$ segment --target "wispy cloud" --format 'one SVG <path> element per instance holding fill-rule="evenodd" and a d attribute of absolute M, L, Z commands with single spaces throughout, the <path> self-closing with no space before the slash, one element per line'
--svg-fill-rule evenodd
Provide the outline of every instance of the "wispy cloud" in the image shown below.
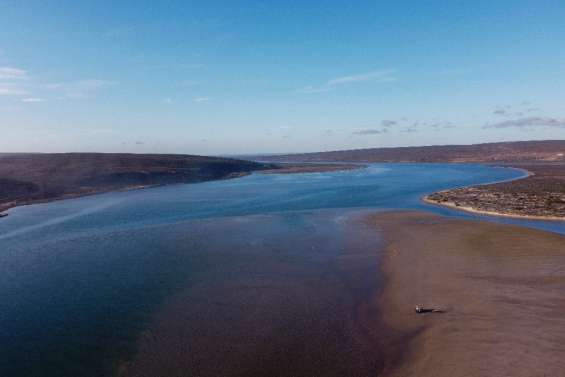
<path fill-rule="evenodd" d="M 511 118 L 519 118 L 523 117 L 527 114 L 540 111 L 540 109 L 536 107 L 532 107 L 530 101 L 524 101 L 517 105 L 507 105 L 497 106 L 491 114 L 502 117 Z"/>
<path fill-rule="evenodd" d="M 0 67 L 0 80 L 5 80 L 24 79 L 28 77 L 27 73 L 28 72 L 22 69 L 10 67 L 7 67 L 3 66 L 5 67 Z"/>
<path fill-rule="evenodd" d="M 434 122 L 436 123 L 425 124 L 436 131 L 438 131 L 444 129 L 448 129 L 455 128 L 455 126 L 453 123 L 449 122 Z"/>
<path fill-rule="evenodd" d="M 382 120 L 381 123 L 382 126 L 386 128 L 393 127 L 391 126 L 397 125 L 398 122 L 397 121 L 389 120 Z"/>
<path fill-rule="evenodd" d="M 197 98 L 193 98 L 193 102 L 199 103 L 208 102 L 210 101 L 210 98 L 208 97 L 195 97 Z"/>
<path fill-rule="evenodd" d="M 307 86 L 297 91 L 298 93 L 309 94 L 315 94 L 327 92 L 331 90 L 333 89 L 331 88 L 326 86 L 322 87 L 316 87 L 318 88 L 311 86 Z"/>
<path fill-rule="evenodd" d="M 483 126 L 483 128 L 498 128 L 496 129 L 505 128 L 523 128 L 521 129 L 534 128 L 544 127 L 553 128 L 565 128 L 565 119 L 556 118 L 548 117 L 527 117 L 525 118 L 521 118 L 494 123 Z"/>
<path fill-rule="evenodd" d="M 32 103 L 38 103 L 47 101 L 43 98 L 35 97 L 29 97 L 21 99 L 21 102 Z"/>
<path fill-rule="evenodd" d="M 47 84 L 45 87 L 52 90 L 61 91 L 65 97 L 78 99 L 83 98 L 89 98 L 95 95 L 98 91 L 117 85 L 117 83 L 113 81 L 94 79 L 87 79 L 71 82 L 63 82 Z"/>
<path fill-rule="evenodd" d="M 18 68 L 2 66 L 0 69 L 0 96 L 20 96 L 28 94 L 28 90 L 19 81 L 29 78 L 28 77 L 27 71 Z"/>
<path fill-rule="evenodd" d="M 352 135 L 360 136 L 377 135 L 389 133 L 387 129 L 360 129 L 362 130 L 357 130 L 352 132 Z"/>
<path fill-rule="evenodd" d="M 18 96 L 27 95 L 28 93 L 27 91 L 17 86 L 10 84 L 4 84 L 0 83 L 0 96 Z"/>
<path fill-rule="evenodd" d="M 377 70 L 364 73 L 345 76 L 333 78 L 327 82 L 327 85 L 331 86 L 348 84 L 368 81 L 383 82 L 390 82 L 396 80 L 395 75 L 395 70 L 389 69 L 384 70 Z"/>
<path fill-rule="evenodd" d="M 368 72 L 332 78 L 322 85 L 318 86 L 307 86 L 297 91 L 298 93 L 309 94 L 315 94 L 329 92 L 339 87 L 365 82 L 375 82 L 380 83 L 397 81 L 395 75 L 396 71 L 393 69 L 387 69 L 383 70 L 376 70 Z"/>

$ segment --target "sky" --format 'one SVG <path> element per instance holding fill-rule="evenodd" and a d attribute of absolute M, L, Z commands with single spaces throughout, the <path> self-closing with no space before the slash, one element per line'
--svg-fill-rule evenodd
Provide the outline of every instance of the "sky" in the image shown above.
<path fill-rule="evenodd" d="M 565 138 L 565 4 L 562 0 L 384 1 L 212 1 L 64 1 L 0 0 L 0 152 L 108 152 L 218 154 L 281 153 L 398 146 L 481 143 L 485 142 Z"/>

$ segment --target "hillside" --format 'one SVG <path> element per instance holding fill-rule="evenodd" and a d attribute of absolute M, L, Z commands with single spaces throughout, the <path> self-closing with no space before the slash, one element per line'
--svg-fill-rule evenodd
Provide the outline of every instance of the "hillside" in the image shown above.
<path fill-rule="evenodd" d="M 528 141 L 493 143 L 466 145 L 426 146 L 416 147 L 378 148 L 351 150 L 296 154 L 264 156 L 257 159 L 278 162 L 469 162 L 532 161 L 565 161 L 565 140 L 550 140 L 546 141 Z"/>
<path fill-rule="evenodd" d="M 0 211 L 17 205 L 109 191 L 177 183 L 188 183 L 227 178 L 243 175 L 255 170 L 261 170 L 272 166 L 254 162 L 232 159 L 185 155 L 118 154 L 84 153 L 68 153 L 66 154 L 0 154 Z"/>

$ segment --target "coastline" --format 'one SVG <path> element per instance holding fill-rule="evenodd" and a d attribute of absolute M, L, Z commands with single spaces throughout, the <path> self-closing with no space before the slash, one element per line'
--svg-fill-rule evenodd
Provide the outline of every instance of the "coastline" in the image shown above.
<path fill-rule="evenodd" d="M 501 186 L 508 186 L 515 187 L 535 177 L 541 179 L 533 183 L 534 188 L 529 187 L 530 193 L 528 191 L 521 193 L 524 197 L 533 196 L 534 199 L 529 198 L 530 202 L 534 202 L 538 205 L 547 199 L 547 195 L 541 195 L 544 191 L 544 185 L 543 176 L 541 177 L 533 170 L 542 168 L 543 173 L 544 164 L 530 165 L 530 168 L 536 168 L 530 171 L 524 167 L 518 167 L 511 163 L 495 165 L 502 167 L 522 171 L 525 175 L 519 178 L 502 181 L 479 184 L 443 190 L 426 195 L 421 199 L 424 203 L 448 208 L 473 214 L 491 216 L 521 219 L 548 221 L 565 221 L 565 214 L 561 216 L 546 215 L 526 214 L 479 209 L 472 206 L 465 202 L 475 195 L 474 201 L 478 203 L 485 202 L 488 204 L 488 199 L 477 199 L 477 195 L 487 195 L 492 192 L 498 194 L 497 198 L 505 192 L 500 189 Z M 506 202 L 500 199 L 498 205 L 502 206 L 511 207 L 514 202 L 522 199 L 508 199 L 509 195 L 505 195 Z M 500 188 L 496 189 L 489 191 L 489 186 L 495 186 Z M 432 199 L 431 196 L 439 196 L 439 199 Z M 559 173 L 563 175 L 565 168 Z M 554 195 L 560 195 L 557 191 Z M 539 207 L 535 209 L 539 212 Z M 510 191 L 515 195 L 517 193 Z M 455 198 L 460 200 L 452 200 Z M 459 192 L 463 193 L 455 194 Z"/>
<path fill-rule="evenodd" d="M 35 200 L 23 200 L 19 202 L 16 200 L 4 203 L 0 203 L 0 219 L 9 216 L 9 210 L 14 208 L 28 205 L 48 203 L 63 200 L 72 199 L 114 192 L 123 192 L 167 186 L 178 184 L 190 184 L 221 180 L 240 178 L 254 173 L 261 174 L 290 174 L 313 173 L 344 171 L 362 169 L 367 165 L 355 164 L 312 164 L 314 163 L 297 164 L 293 163 L 286 167 L 281 163 L 282 168 L 274 169 L 259 170 L 248 172 L 237 172 L 221 178 L 209 179 L 185 183 L 181 182 L 143 185 L 134 185 L 126 187 L 116 188 L 108 188 L 84 192 L 70 193 L 48 199 L 44 198 Z"/>
<path fill-rule="evenodd" d="M 335 172 L 361 169 L 367 167 L 367 164 L 351 163 L 341 163 L 343 164 L 335 163 L 278 163 L 279 168 L 275 169 L 270 169 L 257 171 L 258 174 L 293 174 L 312 173 Z"/>
<path fill-rule="evenodd" d="M 458 205 L 452 202 L 439 202 L 429 199 L 428 194 L 422 198 L 422 201 L 428 204 L 444 207 L 465 212 L 473 214 L 482 215 L 511 218 L 522 219 L 536 220 L 545 221 L 565 221 L 565 217 L 549 216 L 520 215 L 518 214 L 509 214 L 500 212 L 479 210 L 471 207 Z"/>
<path fill-rule="evenodd" d="M 95 190 L 87 192 L 77 193 L 71 193 L 56 197 L 45 199 L 30 200 L 21 202 L 13 201 L 5 203 L 0 203 L 0 219 L 9 216 L 9 210 L 19 207 L 37 204 L 42 204 L 65 200 L 74 199 L 91 196 L 102 194 L 112 193 L 133 191 L 168 186 L 179 184 L 191 184 L 207 182 L 221 180 L 225 180 L 239 178 L 252 174 L 254 172 L 241 172 L 239 173 L 230 175 L 222 178 L 205 180 L 184 183 L 180 182 L 149 185 L 134 185 L 126 187 Z"/>
<path fill-rule="evenodd" d="M 480 221 L 455 219 L 418 212 L 390 212 L 367 216 L 367 222 L 384 235 L 386 251 L 380 266 L 384 281 L 384 287 L 377 300 L 384 324 L 395 337 L 405 339 L 399 363 L 389 363 L 383 372 L 386 377 L 431 376 L 470 376 L 511 375 L 520 377 L 550 375 L 559 375 L 565 366 L 565 350 L 561 346 L 565 341 L 562 295 L 565 284 L 565 262 L 564 236 L 515 226 L 488 223 Z M 440 308 L 446 313 L 417 314 L 414 310 L 415 305 Z"/>

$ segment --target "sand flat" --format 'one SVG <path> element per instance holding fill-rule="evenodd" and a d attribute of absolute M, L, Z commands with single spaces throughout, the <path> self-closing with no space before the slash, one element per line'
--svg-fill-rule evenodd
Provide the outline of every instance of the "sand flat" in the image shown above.
<path fill-rule="evenodd" d="M 400 334 L 415 334 L 404 348 L 403 357 L 400 363 L 388 366 L 385 375 L 392 376 L 561 376 L 565 370 L 565 236 L 512 226 L 473 221 L 450 219 L 422 213 L 397 212 L 373 216 L 368 220 L 381 230 L 387 242 L 387 254 L 382 263 L 385 285 L 379 300 L 384 324 Z M 416 304 L 446 308 L 448 313 L 419 315 L 413 311 Z"/>

